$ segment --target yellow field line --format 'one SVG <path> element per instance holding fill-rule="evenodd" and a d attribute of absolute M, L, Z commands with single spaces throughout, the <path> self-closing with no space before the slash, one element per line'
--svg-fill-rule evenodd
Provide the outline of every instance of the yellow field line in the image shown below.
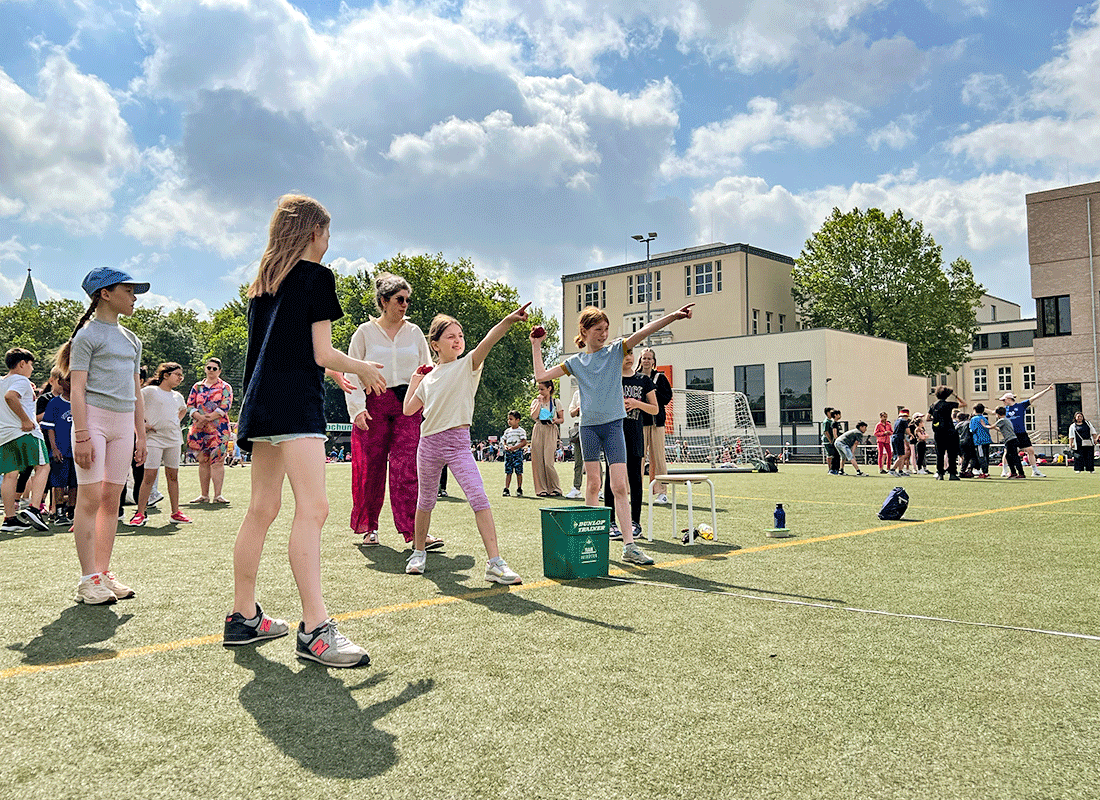
<path fill-rule="evenodd" d="M 660 563 L 650 567 L 640 567 L 628 569 L 614 568 L 610 570 L 610 575 L 623 575 L 655 569 L 668 569 L 728 556 L 755 553 L 788 547 L 815 544 L 874 533 L 1014 511 L 1019 511 L 1100 498 L 1100 493 L 1084 496 L 1045 501 L 995 509 L 989 509 L 918 521 L 902 521 L 860 530 L 803 539 L 795 538 L 774 541 L 761 546 L 697 555 Z M 126 649 L 90 658 L 80 658 L 38 665 L 22 665 L 0 671 L 0 680 L 107 661 L 125 659 L 220 643 L 221 635 L 210 635 Z M 483 589 L 456 596 L 442 596 L 333 615 L 339 621 L 370 617 L 474 600 L 508 592 L 523 592 L 550 587 L 571 581 L 543 580 L 519 586 Z"/>

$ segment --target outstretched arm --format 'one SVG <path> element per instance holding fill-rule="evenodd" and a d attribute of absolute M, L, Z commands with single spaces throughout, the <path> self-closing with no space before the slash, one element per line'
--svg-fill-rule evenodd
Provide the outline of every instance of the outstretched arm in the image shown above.
<path fill-rule="evenodd" d="M 677 320 L 692 317 L 694 303 L 690 303 L 676 311 L 649 323 L 636 331 L 624 340 L 624 352 L 631 349 L 647 337 L 660 330 Z"/>
<path fill-rule="evenodd" d="M 532 357 L 534 372 L 534 379 L 537 381 L 544 381 L 557 379 L 563 377 L 567 374 L 565 370 L 562 366 L 556 366 L 548 370 L 545 368 L 541 346 L 542 341 L 546 338 L 546 333 L 544 329 L 540 335 L 537 335 L 538 327 L 530 333 L 530 340 L 532 344 Z"/>
<path fill-rule="evenodd" d="M 1030 397 L 1028 401 L 1030 403 L 1032 403 L 1040 397 L 1054 388 L 1054 384 L 1052 383 L 1045 388 Z"/>
<path fill-rule="evenodd" d="M 528 302 L 507 316 L 491 329 L 477 346 L 471 354 L 471 367 L 475 371 L 481 367 L 491 349 L 510 329 L 516 322 L 528 320 L 527 308 L 532 304 Z"/>

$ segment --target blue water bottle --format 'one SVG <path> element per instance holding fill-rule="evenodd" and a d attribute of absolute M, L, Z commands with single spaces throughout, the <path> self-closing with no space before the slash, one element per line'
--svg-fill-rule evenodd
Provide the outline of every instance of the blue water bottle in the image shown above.
<path fill-rule="evenodd" d="M 777 530 L 781 530 L 786 528 L 785 517 L 785 512 L 782 503 L 778 503 L 774 512 L 774 528 Z"/>

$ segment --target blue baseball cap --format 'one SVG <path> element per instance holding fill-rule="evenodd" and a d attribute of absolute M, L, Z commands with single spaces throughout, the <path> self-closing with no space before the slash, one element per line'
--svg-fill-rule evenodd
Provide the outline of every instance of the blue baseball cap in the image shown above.
<path fill-rule="evenodd" d="M 135 295 L 150 291 L 150 283 L 135 281 L 133 277 L 123 271 L 108 267 L 100 267 L 92 270 L 87 274 L 82 283 L 83 290 L 91 297 L 99 290 L 120 283 L 131 284 L 134 288 Z"/>

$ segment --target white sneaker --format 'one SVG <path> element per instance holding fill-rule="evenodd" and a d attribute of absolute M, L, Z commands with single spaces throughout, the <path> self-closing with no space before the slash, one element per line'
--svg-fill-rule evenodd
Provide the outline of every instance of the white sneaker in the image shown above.
<path fill-rule="evenodd" d="M 100 574 L 95 574 L 79 582 L 75 597 L 76 602 L 92 605 L 116 603 L 118 599 L 113 591 L 108 587 Z"/>
<path fill-rule="evenodd" d="M 582 497 L 582 493 L 575 487 L 565 494 L 565 498 L 570 499 L 577 499 Z"/>
<path fill-rule="evenodd" d="M 496 559 L 490 560 L 487 564 L 485 575 L 485 580 L 489 582 L 495 582 L 507 585 L 521 584 L 522 581 L 519 575 L 511 569 L 503 559 L 498 556 Z"/>
<path fill-rule="evenodd" d="M 426 551 L 414 549 L 406 565 L 406 573 L 409 574 L 419 575 L 423 574 L 426 568 Z"/>
<path fill-rule="evenodd" d="M 1040 472 L 1036 469 L 1033 469 L 1032 472 L 1033 477 L 1047 477 L 1046 475 Z"/>
<path fill-rule="evenodd" d="M 154 491 L 150 496 L 147 502 L 147 506 L 154 506 L 160 502 L 164 499 L 164 495 L 158 491 Z"/>

